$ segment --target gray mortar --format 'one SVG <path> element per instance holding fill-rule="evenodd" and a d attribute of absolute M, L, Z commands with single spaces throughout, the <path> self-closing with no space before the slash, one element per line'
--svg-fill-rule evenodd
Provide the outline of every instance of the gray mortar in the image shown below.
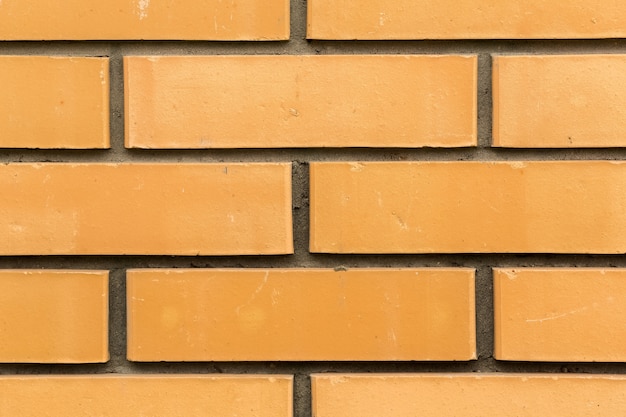
<path fill-rule="evenodd" d="M 110 360 L 107 364 L 76 365 L 0 364 L 0 374 L 208 373 L 261 374 L 294 374 L 294 417 L 311 417 L 309 374 L 315 372 L 561 372 L 626 374 L 626 363 L 576 363 L 506 362 L 493 360 L 493 309 L 491 268 L 543 266 L 556 267 L 626 267 L 626 257 L 619 255 L 558 255 L 540 254 L 346 255 L 312 254 L 308 252 L 309 194 L 308 163 L 312 161 L 357 160 L 513 160 L 626 159 L 626 149 L 551 149 L 539 150 L 490 148 L 492 115 L 491 84 L 491 56 L 495 54 L 563 54 L 626 53 L 626 40 L 531 40 L 412 41 L 305 41 L 306 1 L 293 0 L 291 4 L 291 39 L 287 42 L 190 42 L 172 41 L 0 42 L 0 55 L 62 55 L 110 57 L 110 78 L 111 150 L 42 150 L 0 149 L 0 162 L 35 162 L 58 161 L 81 162 L 238 162 L 289 161 L 293 163 L 293 209 L 295 254 L 286 256 L 200 257 L 142 256 L 36 256 L 0 257 L 0 268 L 110 269 Z M 130 150 L 124 148 L 123 55 L 291 54 L 402 54 L 478 54 L 478 147 L 451 149 L 278 149 L 192 150 Z M 125 360 L 126 336 L 125 270 L 131 268 L 169 268 L 253 267 L 257 268 L 334 267 L 476 267 L 476 299 L 478 360 L 466 362 L 219 362 L 185 363 L 133 363 Z"/>

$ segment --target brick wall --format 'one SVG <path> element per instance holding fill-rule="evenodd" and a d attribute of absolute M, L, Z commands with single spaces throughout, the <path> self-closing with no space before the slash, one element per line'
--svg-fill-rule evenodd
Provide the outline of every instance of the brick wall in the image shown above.
<path fill-rule="evenodd" d="M 447 1 L 243 0 L 34 1 L 0 0 L 0 333 L 0 416 L 148 415 L 153 416 L 297 417 L 508 416 L 626 416 L 626 39 L 626 7 L 614 1 Z"/>

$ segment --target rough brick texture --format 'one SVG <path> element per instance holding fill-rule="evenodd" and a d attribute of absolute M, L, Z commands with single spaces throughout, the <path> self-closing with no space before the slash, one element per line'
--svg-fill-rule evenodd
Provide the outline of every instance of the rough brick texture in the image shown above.
<path fill-rule="evenodd" d="M 275 269 L 259 270 L 211 270 L 132 270 L 128 272 L 128 355 L 130 360 L 147 361 L 191 361 L 338 360 L 467 360 L 475 358 L 474 291 L 473 270 L 437 269 L 356 269 L 347 271 Z"/>

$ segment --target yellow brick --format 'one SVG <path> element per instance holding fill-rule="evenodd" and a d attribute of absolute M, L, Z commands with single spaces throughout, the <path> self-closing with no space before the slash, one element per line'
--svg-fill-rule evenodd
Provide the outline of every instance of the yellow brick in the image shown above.
<path fill-rule="evenodd" d="M 0 40 L 123 40 L 127 39 L 174 40 L 287 40 L 289 36 L 289 2 L 285 0 L 179 0 L 173 1 L 139 0 L 50 0 L 35 0 L 27 2 L 4 0 L 0 6 Z"/>
<path fill-rule="evenodd" d="M 561 1 L 529 0 L 522 2 L 515 0 L 438 0 L 362 0 L 358 2 L 350 0 L 309 0 L 307 6 L 308 13 L 307 38 L 312 39 L 481 39 L 560 38 L 614 38 L 626 36 L 626 4 L 612 0 L 579 0 Z"/>
<path fill-rule="evenodd" d="M 626 163 L 605 161 L 548 161 L 514 162 L 340 162 L 311 164 L 311 251 L 335 253 L 519 253 L 626 253 Z"/>
<path fill-rule="evenodd" d="M 452 374 L 390 374 L 372 375 L 344 374 L 312 375 L 313 411 L 315 417 L 362 417 L 366 416 L 385 417 L 483 417 L 488 416 L 511 417 L 535 417 L 540 416 L 563 417 L 593 417 L 622 416 L 626 409 L 626 377 L 601 375 L 562 375 L 511 374 L 507 375 L 450 373 Z"/>
<path fill-rule="evenodd" d="M 0 255 L 45 255 L 60 254 L 83 255 L 143 254 L 194 255 L 284 254 L 293 252 L 291 217 L 291 167 L 289 163 L 158 164 L 24 164 L 0 165 L 0 195 L 5 196 L 0 202 L 0 229 L 4 237 L 0 241 Z"/>
<path fill-rule="evenodd" d="M 218 416 L 223 417 L 292 417 L 292 377 L 279 375 L 236 376 L 178 375 L 174 376 L 148 375 L 118 376 L 68 376 L 0 376 L 0 415 L 15 417 L 40 416 L 52 417 L 85 416 L 125 417 L 129 416 L 194 417 Z"/>
<path fill-rule="evenodd" d="M 626 362 L 626 270 L 622 269 L 494 269 L 495 330 L 495 358 L 502 360 L 531 361 L 590 362 L 595 361 Z"/>
<path fill-rule="evenodd" d="M 126 146 L 142 148 L 242 148 L 303 147 L 447 147 L 476 145 L 476 56 L 356 55 L 336 56 L 281 56 L 125 57 Z"/>
<path fill-rule="evenodd" d="M 626 125 L 620 122 L 626 119 L 626 55 L 582 55 L 578 56 L 502 56 L 494 58 L 493 73 L 493 86 L 494 146 L 526 148 L 539 147 L 597 147 L 626 146 Z"/>
<path fill-rule="evenodd" d="M 0 83 L 2 90 L 0 97 L 0 148 L 109 148 L 109 60 L 105 58 L 22 56 L 0 56 Z M 3 9 L 0 5 L 0 16 Z"/>
<path fill-rule="evenodd" d="M 0 276 L 0 362 L 45 363 L 78 363 L 105 362 L 109 359 L 108 348 L 108 271 L 30 270 L 2 270 Z"/>
<path fill-rule="evenodd" d="M 137 361 L 269 361 L 339 360 L 467 360 L 476 358 L 475 345 L 474 272 L 469 269 L 360 269 L 345 271 L 293 269 L 239 270 L 212 270 L 132 270 L 128 272 L 128 358 Z"/>

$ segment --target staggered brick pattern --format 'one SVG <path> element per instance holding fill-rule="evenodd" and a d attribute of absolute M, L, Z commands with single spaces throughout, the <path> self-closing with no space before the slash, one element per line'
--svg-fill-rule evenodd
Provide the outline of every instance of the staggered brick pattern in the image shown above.
<path fill-rule="evenodd" d="M 0 416 L 127 415 L 257 417 L 552 416 L 626 416 L 626 38 L 626 7 L 615 1 L 379 1 L 192 0 L 34 1 L 0 0 Z"/>

